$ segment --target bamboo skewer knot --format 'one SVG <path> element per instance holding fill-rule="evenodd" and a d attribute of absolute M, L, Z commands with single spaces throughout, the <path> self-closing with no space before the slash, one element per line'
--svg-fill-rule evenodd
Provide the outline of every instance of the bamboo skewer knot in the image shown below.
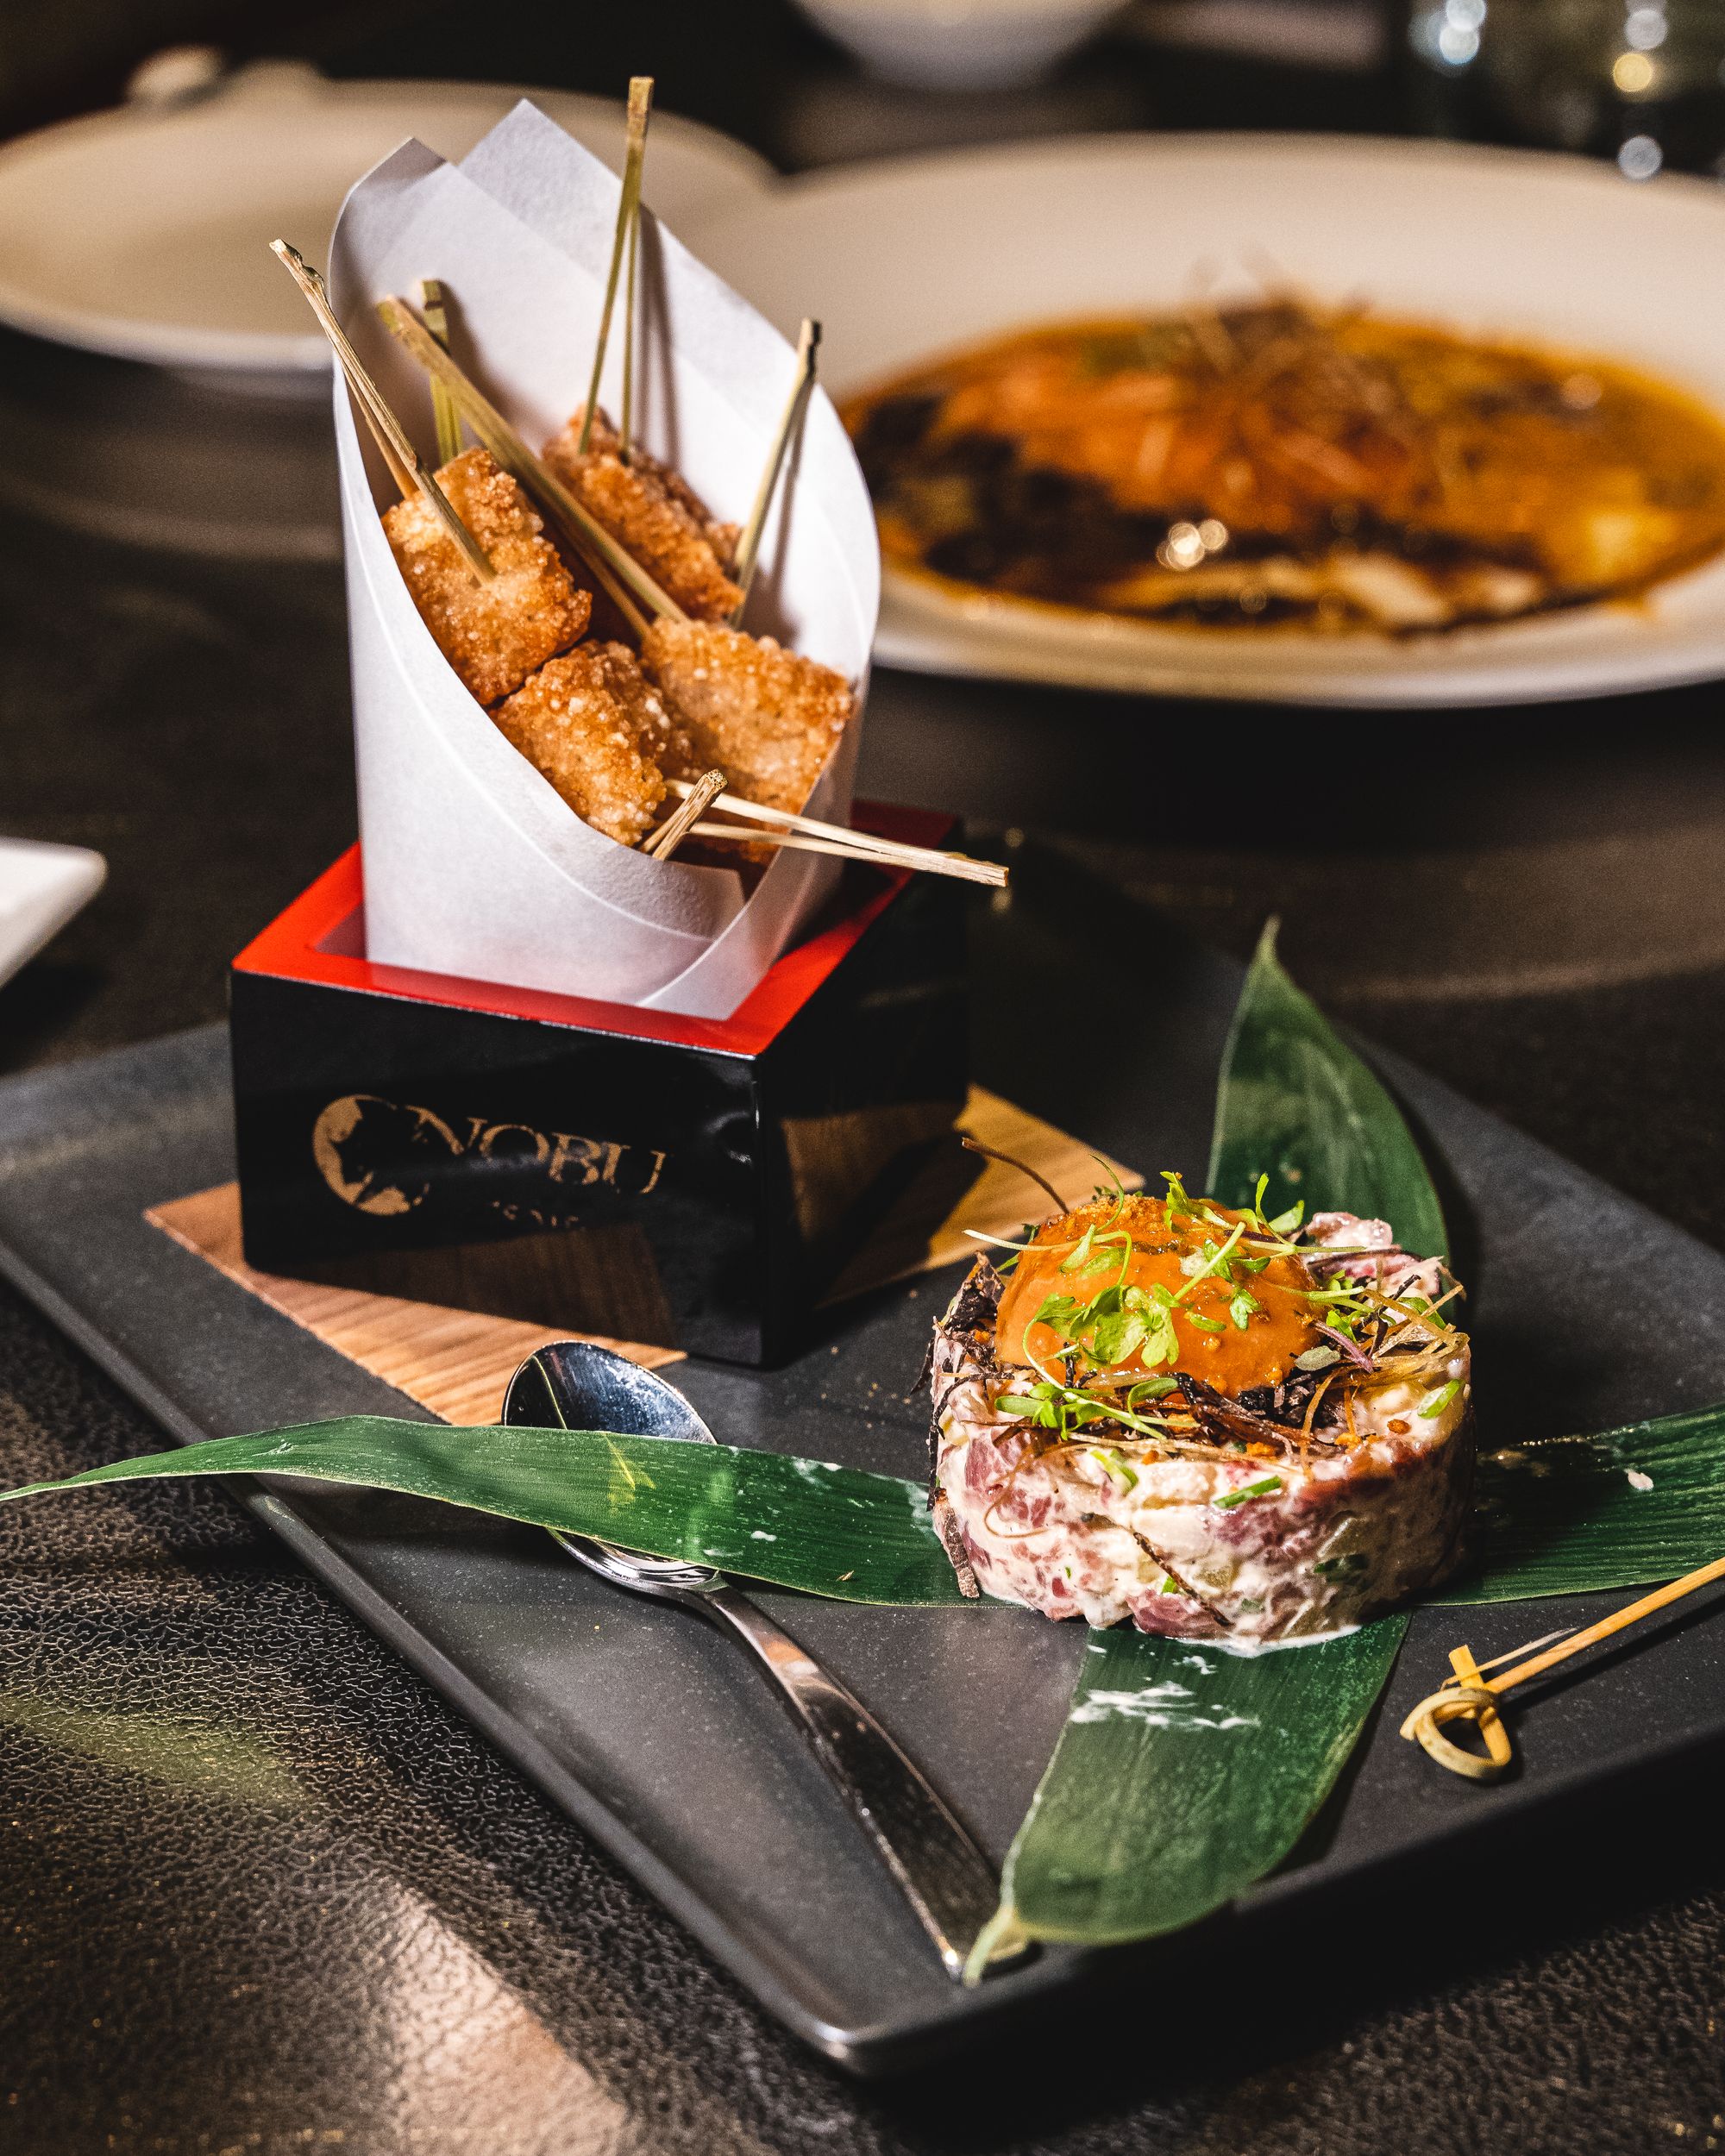
<path fill-rule="evenodd" d="M 1499 1779 L 1513 1761 L 1513 1747 L 1496 1708 L 1500 1695 L 1702 1588 L 1725 1578 L 1725 1558 L 1717 1559 L 1657 1589 L 1581 1631 L 1552 1633 L 1479 1665 L 1465 1645 L 1451 1651 L 1452 1677 L 1415 1705 L 1401 1725 L 1401 1737 L 1419 1743 L 1430 1757 L 1451 1771 L 1478 1781 Z M 1475 1721 L 1487 1749 L 1484 1754 L 1465 1750 L 1442 1734 L 1442 1724 L 1465 1719 Z M 1483 1674 L 1508 1662 L 1515 1665 L 1493 1679 Z"/>

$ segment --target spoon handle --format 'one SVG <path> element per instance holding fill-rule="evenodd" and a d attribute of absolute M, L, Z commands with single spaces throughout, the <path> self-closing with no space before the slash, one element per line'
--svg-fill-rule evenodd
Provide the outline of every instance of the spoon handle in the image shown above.
<path fill-rule="evenodd" d="M 731 1628 L 750 1647 L 799 1720 L 811 1745 L 936 1946 L 950 1977 L 961 1977 L 969 1951 L 997 1908 L 998 1882 L 988 1861 L 921 1773 L 862 1705 L 742 1594 L 727 1586 L 702 1595 L 700 1607 Z"/>

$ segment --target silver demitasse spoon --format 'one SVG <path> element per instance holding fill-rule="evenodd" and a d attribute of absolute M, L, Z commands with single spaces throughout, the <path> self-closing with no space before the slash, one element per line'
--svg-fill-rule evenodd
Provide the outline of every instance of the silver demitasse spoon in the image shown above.
<path fill-rule="evenodd" d="M 706 1566 L 635 1554 L 604 1542 L 552 1531 L 567 1554 L 618 1586 L 696 1610 L 747 1644 L 794 1714 L 812 1749 L 955 1977 L 998 1902 L 998 1883 L 988 1860 L 928 1782 L 867 1709 L 719 1573 Z M 568 1341 L 544 1347 L 520 1366 L 509 1385 L 502 1419 L 510 1425 L 594 1430 L 714 1444 L 713 1434 L 684 1396 L 653 1373 L 605 1348 Z"/>

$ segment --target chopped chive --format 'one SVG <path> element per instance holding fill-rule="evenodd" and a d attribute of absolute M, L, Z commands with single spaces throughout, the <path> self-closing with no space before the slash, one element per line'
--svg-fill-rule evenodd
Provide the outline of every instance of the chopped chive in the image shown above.
<path fill-rule="evenodd" d="M 1137 1485 L 1138 1478 L 1135 1470 L 1120 1457 L 1097 1447 L 1088 1447 L 1087 1455 L 1107 1473 L 1117 1494 L 1128 1495 Z"/>
<path fill-rule="evenodd" d="M 1215 1508 L 1226 1509 L 1234 1507 L 1256 1497 L 1280 1492 L 1283 1486 L 1280 1476 L 1272 1475 L 1233 1490 L 1212 1501 Z"/>

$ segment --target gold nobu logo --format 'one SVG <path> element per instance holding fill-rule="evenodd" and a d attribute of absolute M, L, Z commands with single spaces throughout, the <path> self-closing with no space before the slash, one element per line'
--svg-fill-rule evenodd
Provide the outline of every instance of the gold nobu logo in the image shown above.
<path fill-rule="evenodd" d="M 656 1188 L 668 1156 L 664 1151 L 479 1117 L 447 1119 L 427 1107 L 354 1094 L 329 1102 L 317 1118 L 310 1139 L 314 1161 L 327 1186 L 342 1202 L 374 1217 L 391 1218 L 412 1211 L 463 1161 L 489 1162 L 511 1174 L 511 1188 L 519 1190 L 522 1176 L 567 1188 L 599 1185 L 644 1197 Z M 519 1200 L 502 1207 L 513 1214 Z"/>

